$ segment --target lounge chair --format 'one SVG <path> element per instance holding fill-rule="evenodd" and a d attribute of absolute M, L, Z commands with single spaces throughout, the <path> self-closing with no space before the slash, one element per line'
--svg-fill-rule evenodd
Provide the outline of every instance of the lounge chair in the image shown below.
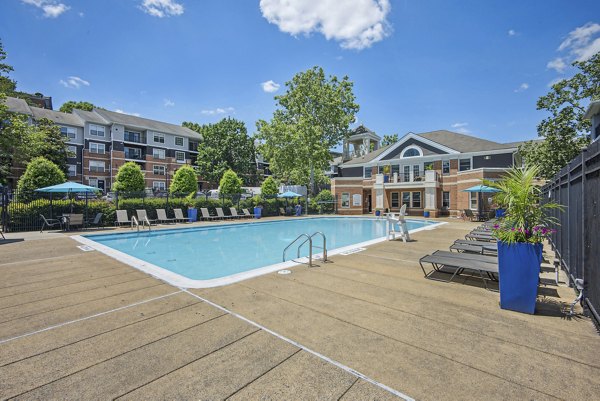
<path fill-rule="evenodd" d="M 465 235 L 465 239 L 469 239 L 479 241 L 484 241 L 493 242 L 497 241 L 497 238 L 490 233 L 486 233 L 474 231 L 475 232 L 470 232 L 469 234 Z"/>
<path fill-rule="evenodd" d="M 225 215 L 222 209 L 223 208 L 216 208 L 217 216 L 222 219 L 234 218 L 234 216 L 228 215 L 230 216 Z"/>
<path fill-rule="evenodd" d="M 448 248 L 452 251 L 471 253 L 486 255 L 497 255 L 497 247 L 488 247 L 480 245 L 463 244 L 459 243 L 455 243 Z M 489 244 L 494 245 L 490 241 Z"/>
<path fill-rule="evenodd" d="M 128 216 L 127 210 L 117 210 L 116 213 L 117 220 L 115 222 L 115 226 L 119 226 L 123 224 L 131 224 L 131 221 Z"/>
<path fill-rule="evenodd" d="M 174 218 L 168 218 L 166 213 L 165 209 L 156 209 L 157 215 L 157 220 L 162 223 L 164 222 L 167 223 L 173 223 L 177 220 Z"/>
<path fill-rule="evenodd" d="M 207 220 L 212 220 L 217 219 L 220 217 L 210 215 L 208 208 L 201 208 L 201 218 Z"/>
<path fill-rule="evenodd" d="M 62 230 L 63 228 L 63 221 L 58 219 L 49 219 L 45 218 L 45 216 L 40 214 L 41 219 L 42 217 L 43 222 L 42 229 L 41 227 L 40 233 L 42 233 L 44 228 L 46 227 L 50 228 L 58 225 Z"/>
<path fill-rule="evenodd" d="M 280 207 L 279 209 L 280 215 L 286 216 L 287 215 L 285 210 L 283 209 L 285 208 Z"/>
<path fill-rule="evenodd" d="M 242 214 L 238 214 L 236 208 L 232 207 L 230 207 L 231 216 L 235 218 L 240 218 L 249 217 L 247 216 Z"/>
<path fill-rule="evenodd" d="M 482 255 L 453 253 L 444 251 L 437 251 L 432 254 L 423 257 L 418 261 L 426 278 L 441 281 L 445 281 L 431 276 L 433 273 L 438 272 L 452 274 L 450 278 L 447 282 L 451 282 L 457 274 L 461 274 L 466 270 L 470 270 L 478 272 L 483 282 L 486 289 L 488 288 L 486 279 L 482 273 L 488 274 L 488 280 L 498 274 L 498 264 L 492 262 L 479 260 L 475 257 L 481 257 Z M 432 271 L 426 272 L 422 263 L 430 263 L 433 267 Z M 454 270 L 453 273 L 442 269 L 449 268 Z M 465 256 L 470 255 L 470 257 Z"/>
<path fill-rule="evenodd" d="M 88 219 L 87 225 L 90 226 L 94 226 L 98 228 L 103 227 L 104 225 L 102 220 L 103 214 L 104 213 L 97 213 L 95 217 L 92 219 Z"/>
<path fill-rule="evenodd" d="M 178 222 L 185 222 L 189 221 L 189 220 L 185 218 L 183 214 L 182 209 L 178 208 L 174 209 L 173 209 L 175 216 L 175 221 Z"/>
<path fill-rule="evenodd" d="M 145 223 L 151 225 L 157 221 L 156 219 L 149 219 L 147 212 L 145 209 L 137 209 L 136 211 L 138 222 L 143 225 Z"/>
<path fill-rule="evenodd" d="M 243 208 L 242 211 L 246 217 L 250 218 L 254 218 L 255 216 L 255 214 L 254 213 L 250 213 L 248 209 L 247 208 Z"/>

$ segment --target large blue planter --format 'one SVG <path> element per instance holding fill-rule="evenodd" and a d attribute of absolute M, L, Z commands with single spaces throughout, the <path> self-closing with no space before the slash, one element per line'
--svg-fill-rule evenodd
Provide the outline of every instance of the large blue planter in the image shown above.
<path fill-rule="evenodd" d="M 260 207 L 254 207 L 254 215 L 256 219 L 260 219 L 261 217 L 262 212 L 262 208 Z"/>
<path fill-rule="evenodd" d="M 198 221 L 197 220 L 197 209 L 195 208 L 188 208 L 188 220 L 190 223 Z"/>
<path fill-rule="evenodd" d="M 504 217 L 505 213 L 505 209 L 499 208 L 495 210 L 495 217 L 498 218 Z"/>
<path fill-rule="evenodd" d="M 539 276 L 542 257 L 542 244 L 519 243 L 507 244 L 498 240 L 499 287 L 500 291 L 500 304 L 501 308 L 530 314 L 534 314 L 537 295 L 537 290 L 539 282 Z"/>

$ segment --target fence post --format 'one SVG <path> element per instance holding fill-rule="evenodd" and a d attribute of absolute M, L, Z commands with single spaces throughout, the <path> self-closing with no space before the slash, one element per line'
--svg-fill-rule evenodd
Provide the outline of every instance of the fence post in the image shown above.
<path fill-rule="evenodd" d="M 581 222 L 580 226 L 581 232 L 581 270 L 582 272 L 581 277 L 584 281 L 584 288 L 582 289 L 583 295 L 584 300 L 586 296 L 587 285 L 586 268 L 587 263 L 586 258 L 586 238 L 585 234 L 586 220 L 586 207 L 587 205 L 585 193 L 586 181 L 586 175 L 585 171 L 586 163 L 586 154 L 587 148 L 582 150 L 581 161 L 581 204 L 579 205 L 581 208 Z"/>
<path fill-rule="evenodd" d="M 166 201 L 165 210 L 168 211 L 169 209 L 169 193 L 167 190 L 166 195 Z"/>
<path fill-rule="evenodd" d="M 115 207 L 118 211 L 119 207 L 119 191 L 115 191 L 115 205 L 116 205 Z"/>

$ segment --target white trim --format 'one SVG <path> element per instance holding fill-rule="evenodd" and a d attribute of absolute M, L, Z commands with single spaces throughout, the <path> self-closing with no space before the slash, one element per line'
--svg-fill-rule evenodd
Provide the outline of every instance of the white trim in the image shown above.
<path fill-rule="evenodd" d="M 384 152 L 383 152 L 372 161 L 380 161 L 394 150 L 404 143 L 410 139 L 414 139 L 415 140 L 431 146 L 448 153 L 449 154 L 459 154 L 460 152 L 454 149 L 445 146 L 421 136 L 411 132 L 409 132 L 403 136 L 400 140 Z"/>
<path fill-rule="evenodd" d="M 411 159 L 421 157 L 423 157 L 423 152 L 421 148 L 415 145 L 409 145 L 404 149 L 400 155 L 399 159 L 401 160 L 406 159 Z M 410 149 L 414 149 L 418 151 L 419 155 L 417 156 L 413 156 L 405 157 L 404 155 L 408 150 L 412 150 Z"/>

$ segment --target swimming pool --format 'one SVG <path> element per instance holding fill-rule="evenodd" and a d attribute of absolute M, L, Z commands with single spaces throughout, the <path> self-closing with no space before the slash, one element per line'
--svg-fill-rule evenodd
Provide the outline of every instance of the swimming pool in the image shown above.
<path fill-rule="evenodd" d="M 282 251 L 300 234 L 325 233 L 329 255 L 384 240 L 386 235 L 386 220 L 381 219 L 346 217 L 325 217 L 233 224 L 212 225 L 138 232 L 76 236 L 75 239 L 121 261 L 154 275 L 174 285 L 191 288 L 211 287 L 231 283 L 293 265 L 289 260 L 297 256 L 297 246 L 291 246 L 286 254 L 286 263 L 282 263 Z M 412 232 L 439 224 L 424 220 L 407 220 L 408 229 Z M 314 237 L 315 254 L 322 251 L 315 246 L 323 246 L 320 237 Z M 308 256 L 307 243 L 301 250 L 301 256 Z"/>

